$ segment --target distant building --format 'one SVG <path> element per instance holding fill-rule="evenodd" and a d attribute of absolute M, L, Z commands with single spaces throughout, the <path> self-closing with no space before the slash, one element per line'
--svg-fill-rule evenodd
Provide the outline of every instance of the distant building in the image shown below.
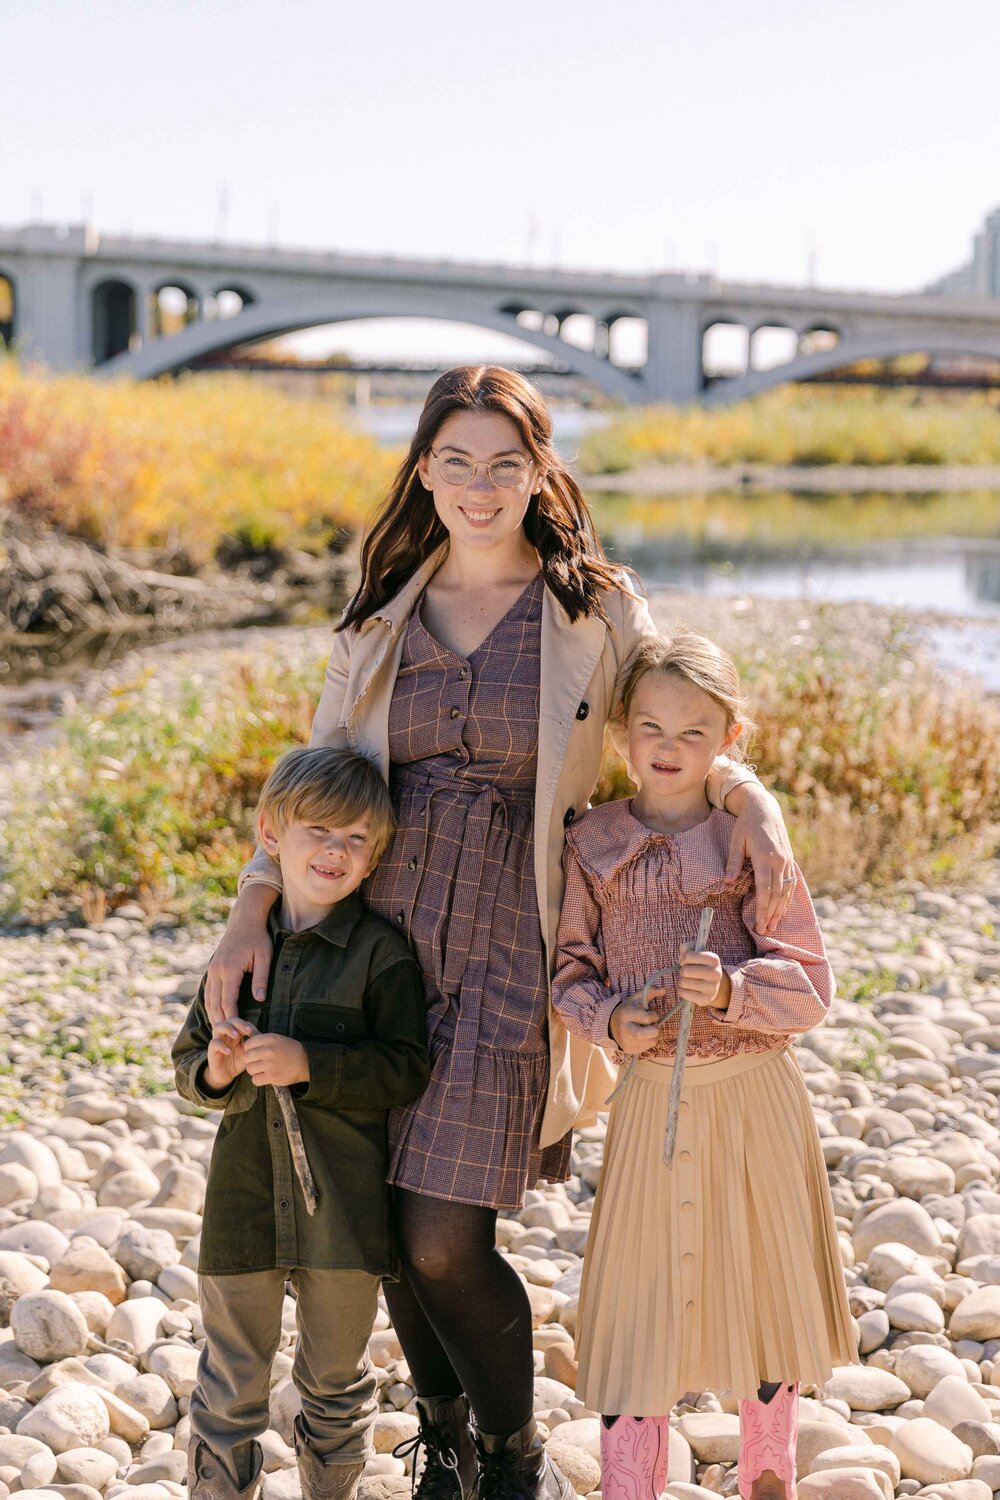
<path fill-rule="evenodd" d="M 987 217 L 981 230 L 974 237 L 972 259 L 965 265 L 929 284 L 925 289 L 928 293 L 946 296 L 1000 298 L 1000 207 Z"/>

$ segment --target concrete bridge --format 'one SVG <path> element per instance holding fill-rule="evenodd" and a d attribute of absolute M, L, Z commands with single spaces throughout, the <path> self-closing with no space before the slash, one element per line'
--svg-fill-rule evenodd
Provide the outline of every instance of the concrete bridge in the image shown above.
<path fill-rule="evenodd" d="M 107 236 L 87 226 L 32 225 L 0 231 L 0 338 L 56 370 L 94 370 L 102 377 L 146 378 L 183 369 L 215 351 L 319 325 L 376 317 L 439 319 L 476 325 L 523 340 L 617 401 L 730 402 L 782 382 L 809 379 L 863 359 L 916 353 L 1000 360 L 1000 299 L 940 292 L 896 295 L 734 283 L 699 274 L 622 274 L 352 255 Z M 709 352 L 721 329 L 730 335 L 737 356 L 724 379 L 716 379 Z"/>

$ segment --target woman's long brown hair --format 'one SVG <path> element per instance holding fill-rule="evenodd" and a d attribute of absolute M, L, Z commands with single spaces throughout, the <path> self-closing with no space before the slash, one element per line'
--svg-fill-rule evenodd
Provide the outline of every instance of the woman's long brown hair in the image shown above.
<path fill-rule="evenodd" d="M 531 497 L 523 524 L 526 535 L 539 554 L 544 581 L 572 620 L 594 614 L 606 620 L 601 600 L 607 589 L 623 587 L 622 573 L 607 560 L 582 491 L 552 446 L 552 422 L 541 394 L 518 373 L 499 366 L 467 366 L 450 369 L 435 382 L 427 397 L 408 452 L 361 546 L 361 585 L 336 629 L 343 630 L 362 623 L 394 596 L 426 558 L 447 538 L 447 530 L 435 512 L 432 493 L 423 486 L 417 470 L 418 459 L 431 447 L 445 418 L 457 411 L 497 412 L 513 420 L 529 453 L 545 477 L 540 493 Z"/>

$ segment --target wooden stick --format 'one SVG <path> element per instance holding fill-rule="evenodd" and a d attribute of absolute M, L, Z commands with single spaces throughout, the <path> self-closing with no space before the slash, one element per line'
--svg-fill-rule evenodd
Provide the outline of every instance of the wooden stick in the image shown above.
<path fill-rule="evenodd" d="M 310 1216 L 315 1214 L 318 1202 L 318 1194 L 305 1151 L 301 1129 L 290 1088 L 286 1086 L 273 1086 L 284 1120 L 294 1168 L 305 1200 L 307 1211 Z"/>
<path fill-rule="evenodd" d="M 682 1005 L 676 1045 L 675 1059 L 671 1082 L 667 1121 L 664 1140 L 663 1157 L 666 1167 L 672 1168 L 675 1149 L 688 1041 L 695 1008 L 689 1001 Z M 693 951 L 697 954 L 705 950 L 714 915 L 713 908 L 705 907 L 702 911 L 697 935 Z"/>

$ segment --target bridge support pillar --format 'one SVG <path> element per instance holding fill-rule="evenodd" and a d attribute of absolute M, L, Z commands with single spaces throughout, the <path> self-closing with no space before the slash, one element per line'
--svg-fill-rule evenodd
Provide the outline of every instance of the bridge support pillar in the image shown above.
<path fill-rule="evenodd" d="M 700 307 L 694 302 L 652 302 L 649 310 L 647 359 L 642 378 L 644 401 L 684 405 L 698 401 L 702 394 L 702 319 Z"/>
<path fill-rule="evenodd" d="M 86 322 L 89 316 L 89 307 L 79 294 L 76 262 L 53 257 L 31 256 L 21 260 L 18 272 L 18 346 L 29 359 L 42 361 L 53 371 L 73 370 L 89 363 Z"/>

